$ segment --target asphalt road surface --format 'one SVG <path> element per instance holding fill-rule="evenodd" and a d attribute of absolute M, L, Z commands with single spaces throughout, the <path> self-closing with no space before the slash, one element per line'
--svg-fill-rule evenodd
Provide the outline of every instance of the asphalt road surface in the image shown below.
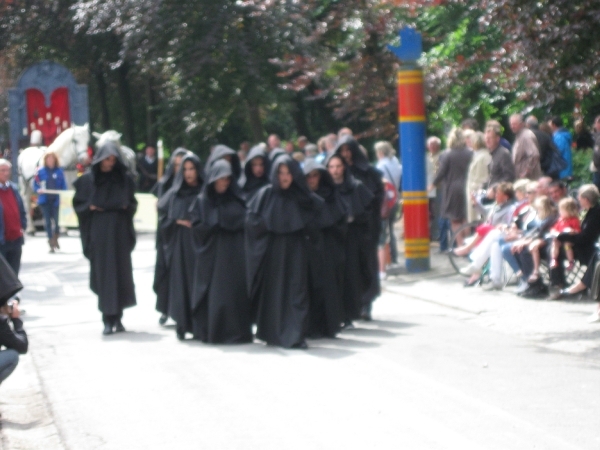
<path fill-rule="evenodd" d="M 101 319 L 94 296 L 88 289 L 89 264 L 82 256 L 78 237 L 61 238 L 62 252 L 48 255 L 45 237 L 29 238 L 24 249 L 22 279 L 27 288 L 22 294 L 26 328 L 30 337 L 30 353 L 22 358 L 19 367 L 1 387 L 2 441 L 4 449 L 241 449 L 245 450 L 330 449 L 600 449 L 600 326 L 585 324 L 585 317 L 595 308 L 591 302 L 548 302 L 519 300 L 511 294 L 461 288 L 459 277 L 401 276 L 387 283 L 384 295 L 374 304 L 374 320 L 342 333 L 338 339 L 309 341 L 309 350 L 283 350 L 256 343 L 238 346 L 210 346 L 191 341 L 178 342 L 173 324 L 159 326 L 152 288 L 154 261 L 153 235 L 141 236 L 133 256 L 138 306 L 125 311 L 123 323 L 129 332 L 103 338 Z"/>

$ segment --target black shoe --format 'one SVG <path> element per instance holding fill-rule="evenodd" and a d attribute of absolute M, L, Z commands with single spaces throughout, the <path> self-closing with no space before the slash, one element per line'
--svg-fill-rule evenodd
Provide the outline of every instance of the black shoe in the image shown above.
<path fill-rule="evenodd" d="M 113 334 L 113 328 L 111 324 L 109 323 L 105 323 L 103 333 L 103 335 L 109 335 Z"/>
<path fill-rule="evenodd" d="M 159 319 L 159 324 L 164 326 L 168 319 L 168 316 L 166 314 L 162 314 L 160 318 Z"/>
<path fill-rule="evenodd" d="M 115 332 L 125 332 L 126 330 L 122 323 L 120 319 L 117 319 L 115 323 Z"/>
<path fill-rule="evenodd" d="M 549 292 L 548 287 L 543 284 L 541 285 L 533 285 L 520 295 L 521 297 L 531 299 L 538 299 L 547 297 Z"/>
<path fill-rule="evenodd" d="M 583 295 L 584 291 L 582 291 L 574 293 L 570 293 L 568 289 L 563 289 L 556 292 L 550 296 L 551 301 L 552 300 L 569 299 L 576 299 L 580 300 Z"/>
<path fill-rule="evenodd" d="M 355 328 L 351 320 L 346 320 L 343 325 L 342 328 L 344 330 L 349 329 L 353 329 Z"/>
<path fill-rule="evenodd" d="M 370 321 L 372 320 L 371 313 L 371 306 L 369 305 L 370 306 L 365 306 L 361 308 L 361 310 L 360 319 L 364 321 Z"/>
<path fill-rule="evenodd" d="M 185 340 L 185 331 L 178 329 L 177 328 L 176 333 L 177 339 L 181 341 Z"/>

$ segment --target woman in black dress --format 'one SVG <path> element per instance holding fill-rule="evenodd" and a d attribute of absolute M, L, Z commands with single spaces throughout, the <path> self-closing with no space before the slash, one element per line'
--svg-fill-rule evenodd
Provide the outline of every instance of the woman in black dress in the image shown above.
<path fill-rule="evenodd" d="M 289 348 L 308 348 L 305 340 L 309 305 L 307 292 L 308 274 L 307 235 L 315 213 L 322 204 L 322 200 L 308 190 L 304 177 L 297 163 L 286 155 L 278 157 L 272 167 L 271 177 L 272 185 L 266 186 L 259 190 L 249 203 L 246 224 L 246 255 L 249 292 L 252 305 L 256 312 L 257 337 L 268 344 Z"/>
<path fill-rule="evenodd" d="M 164 325 L 168 319 L 169 303 L 169 296 L 168 273 L 162 242 L 162 233 L 157 231 L 156 236 L 156 259 L 153 289 L 157 295 L 156 310 L 160 312 L 159 324 Z M 182 158 L 190 151 L 180 147 L 174 151 L 170 158 L 167 168 L 164 175 L 154 186 L 152 193 L 160 200 L 163 196 L 172 186 L 181 165 Z M 160 230 L 162 224 L 166 217 L 159 214 L 157 230 Z"/>
<path fill-rule="evenodd" d="M 116 144 L 109 142 L 102 146 L 97 152 L 93 160 L 90 172 L 83 175 L 74 182 L 75 191 L 73 205 L 78 218 L 84 255 L 90 262 L 90 288 L 98 297 L 98 306 L 103 315 L 104 328 L 103 335 L 126 331 L 121 322 L 123 309 L 136 304 L 131 255 L 136 243 L 136 236 L 133 225 L 133 217 L 137 208 L 137 202 L 135 198 L 135 183 L 123 162 Z"/>
<path fill-rule="evenodd" d="M 207 343 L 218 343 L 231 344 L 252 342 L 250 311 L 250 305 L 247 294 L 244 249 L 244 226 L 246 214 L 245 202 L 238 186 L 232 179 L 231 165 L 226 160 L 219 160 L 214 163 L 208 175 L 208 180 L 193 205 L 191 211 L 193 232 L 196 254 L 196 269 L 192 305 L 194 338 Z"/>
<path fill-rule="evenodd" d="M 160 230 L 166 265 L 169 302 L 169 309 L 168 313 L 177 324 L 176 332 L 179 340 L 185 339 L 185 332 L 192 332 L 192 315 L 191 310 L 192 294 L 195 272 L 195 257 L 189 209 L 195 199 L 200 192 L 203 182 L 203 174 L 200 161 L 196 155 L 190 153 L 183 158 L 180 170 L 171 188 L 160 200 L 158 204 L 159 215 L 164 217 Z"/>
<path fill-rule="evenodd" d="M 354 178 L 344 160 L 340 155 L 335 154 L 327 160 L 327 168 L 336 186 L 345 209 L 347 225 L 344 243 L 344 272 L 342 296 L 344 327 L 348 328 L 352 327 L 352 321 L 360 318 L 362 313 L 364 292 L 368 289 L 370 278 L 370 251 L 371 253 L 369 230 L 374 196 L 362 183 Z"/>
<path fill-rule="evenodd" d="M 310 300 L 308 333 L 311 338 L 329 337 L 333 338 L 340 330 L 344 317 L 342 303 L 342 293 L 344 276 L 345 242 L 347 223 L 345 209 L 340 193 L 331 176 L 325 167 L 310 158 L 304 165 L 303 169 L 309 189 L 323 199 L 325 203 L 316 216 L 313 225 L 314 231 L 310 233 L 309 246 L 309 292 Z"/>

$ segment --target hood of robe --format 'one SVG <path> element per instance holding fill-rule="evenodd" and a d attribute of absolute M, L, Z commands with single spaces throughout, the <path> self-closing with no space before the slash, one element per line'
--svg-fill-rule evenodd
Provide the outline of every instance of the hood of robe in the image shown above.
<path fill-rule="evenodd" d="M 315 170 L 319 170 L 320 176 L 319 185 L 315 193 L 325 201 L 326 208 L 322 208 L 319 216 L 318 223 L 320 228 L 331 226 L 338 222 L 345 214 L 346 209 L 341 197 L 339 190 L 337 189 L 332 177 L 324 166 L 313 159 L 309 159 L 304 163 L 303 172 L 305 176 Z"/>
<path fill-rule="evenodd" d="M 341 156 L 341 148 L 346 144 L 350 150 L 352 154 L 352 165 L 355 166 L 362 171 L 367 171 L 370 167 L 368 159 L 360 149 L 358 142 L 350 135 L 343 135 L 338 141 L 335 148 L 334 153 Z"/>
<path fill-rule="evenodd" d="M 171 155 L 163 176 L 160 179 L 153 187 L 151 193 L 157 196 L 160 196 L 165 193 L 171 187 L 175 177 L 175 171 L 174 162 L 177 157 L 182 156 L 186 154 L 190 151 L 182 147 L 178 147 Z"/>
<path fill-rule="evenodd" d="M 199 192 L 204 182 L 204 174 L 201 162 L 197 155 L 190 152 L 187 152 L 181 161 L 180 169 L 176 175 L 172 187 L 174 191 L 178 193 L 184 191 L 190 190 L 194 191 L 195 190 Z M 189 161 L 193 163 L 195 167 L 197 174 L 198 186 L 191 186 L 187 185 L 184 180 L 183 171 L 184 163 Z"/>
<path fill-rule="evenodd" d="M 254 146 L 249 153 L 245 163 L 243 179 L 240 179 L 240 185 L 245 193 L 253 193 L 262 187 L 270 183 L 269 174 L 270 161 L 269 160 L 261 145 Z M 257 158 L 261 158 L 263 160 L 264 170 L 263 177 L 256 178 L 252 172 L 252 166 L 251 161 Z"/>
<path fill-rule="evenodd" d="M 373 195 L 360 181 L 355 179 L 351 172 L 349 167 L 341 155 L 335 153 L 326 159 L 326 167 L 333 158 L 338 158 L 342 161 L 344 168 L 344 179 L 342 183 L 336 186 L 339 193 L 340 193 L 346 214 L 350 216 L 356 217 L 365 212 L 368 206 L 373 199 Z"/>
<path fill-rule="evenodd" d="M 96 177 L 100 172 L 100 163 L 111 156 L 115 156 L 117 161 L 113 169 L 125 174 L 127 170 L 126 166 L 123 161 L 119 147 L 116 143 L 109 141 L 101 146 L 96 152 L 92 161 L 92 171 Z"/>
<path fill-rule="evenodd" d="M 221 160 L 228 156 L 229 156 L 231 160 L 230 162 L 233 175 L 234 179 L 237 181 L 242 173 L 241 164 L 238 156 L 236 152 L 232 149 L 224 145 L 217 145 L 213 150 L 206 164 L 205 172 L 207 177 L 212 166 L 216 161 Z"/>

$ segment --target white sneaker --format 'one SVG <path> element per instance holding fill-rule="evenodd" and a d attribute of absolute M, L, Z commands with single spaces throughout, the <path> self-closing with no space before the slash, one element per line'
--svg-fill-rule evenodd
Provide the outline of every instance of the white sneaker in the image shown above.
<path fill-rule="evenodd" d="M 595 323 L 600 322 L 600 313 L 598 312 L 596 312 L 592 314 L 592 315 L 588 317 L 587 322 L 590 323 Z"/>
<path fill-rule="evenodd" d="M 469 264 L 468 266 L 460 270 L 460 272 L 462 275 L 469 276 L 479 273 L 479 269 L 476 268 L 473 264 Z"/>
<path fill-rule="evenodd" d="M 379 272 L 379 279 L 382 280 L 382 281 L 387 279 L 387 273 L 385 272 Z"/>
<path fill-rule="evenodd" d="M 528 282 L 524 280 L 521 278 L 519 278 L 519 283 L 515 292 L 517 294 L 525 292 L 529 286 Z"/>

